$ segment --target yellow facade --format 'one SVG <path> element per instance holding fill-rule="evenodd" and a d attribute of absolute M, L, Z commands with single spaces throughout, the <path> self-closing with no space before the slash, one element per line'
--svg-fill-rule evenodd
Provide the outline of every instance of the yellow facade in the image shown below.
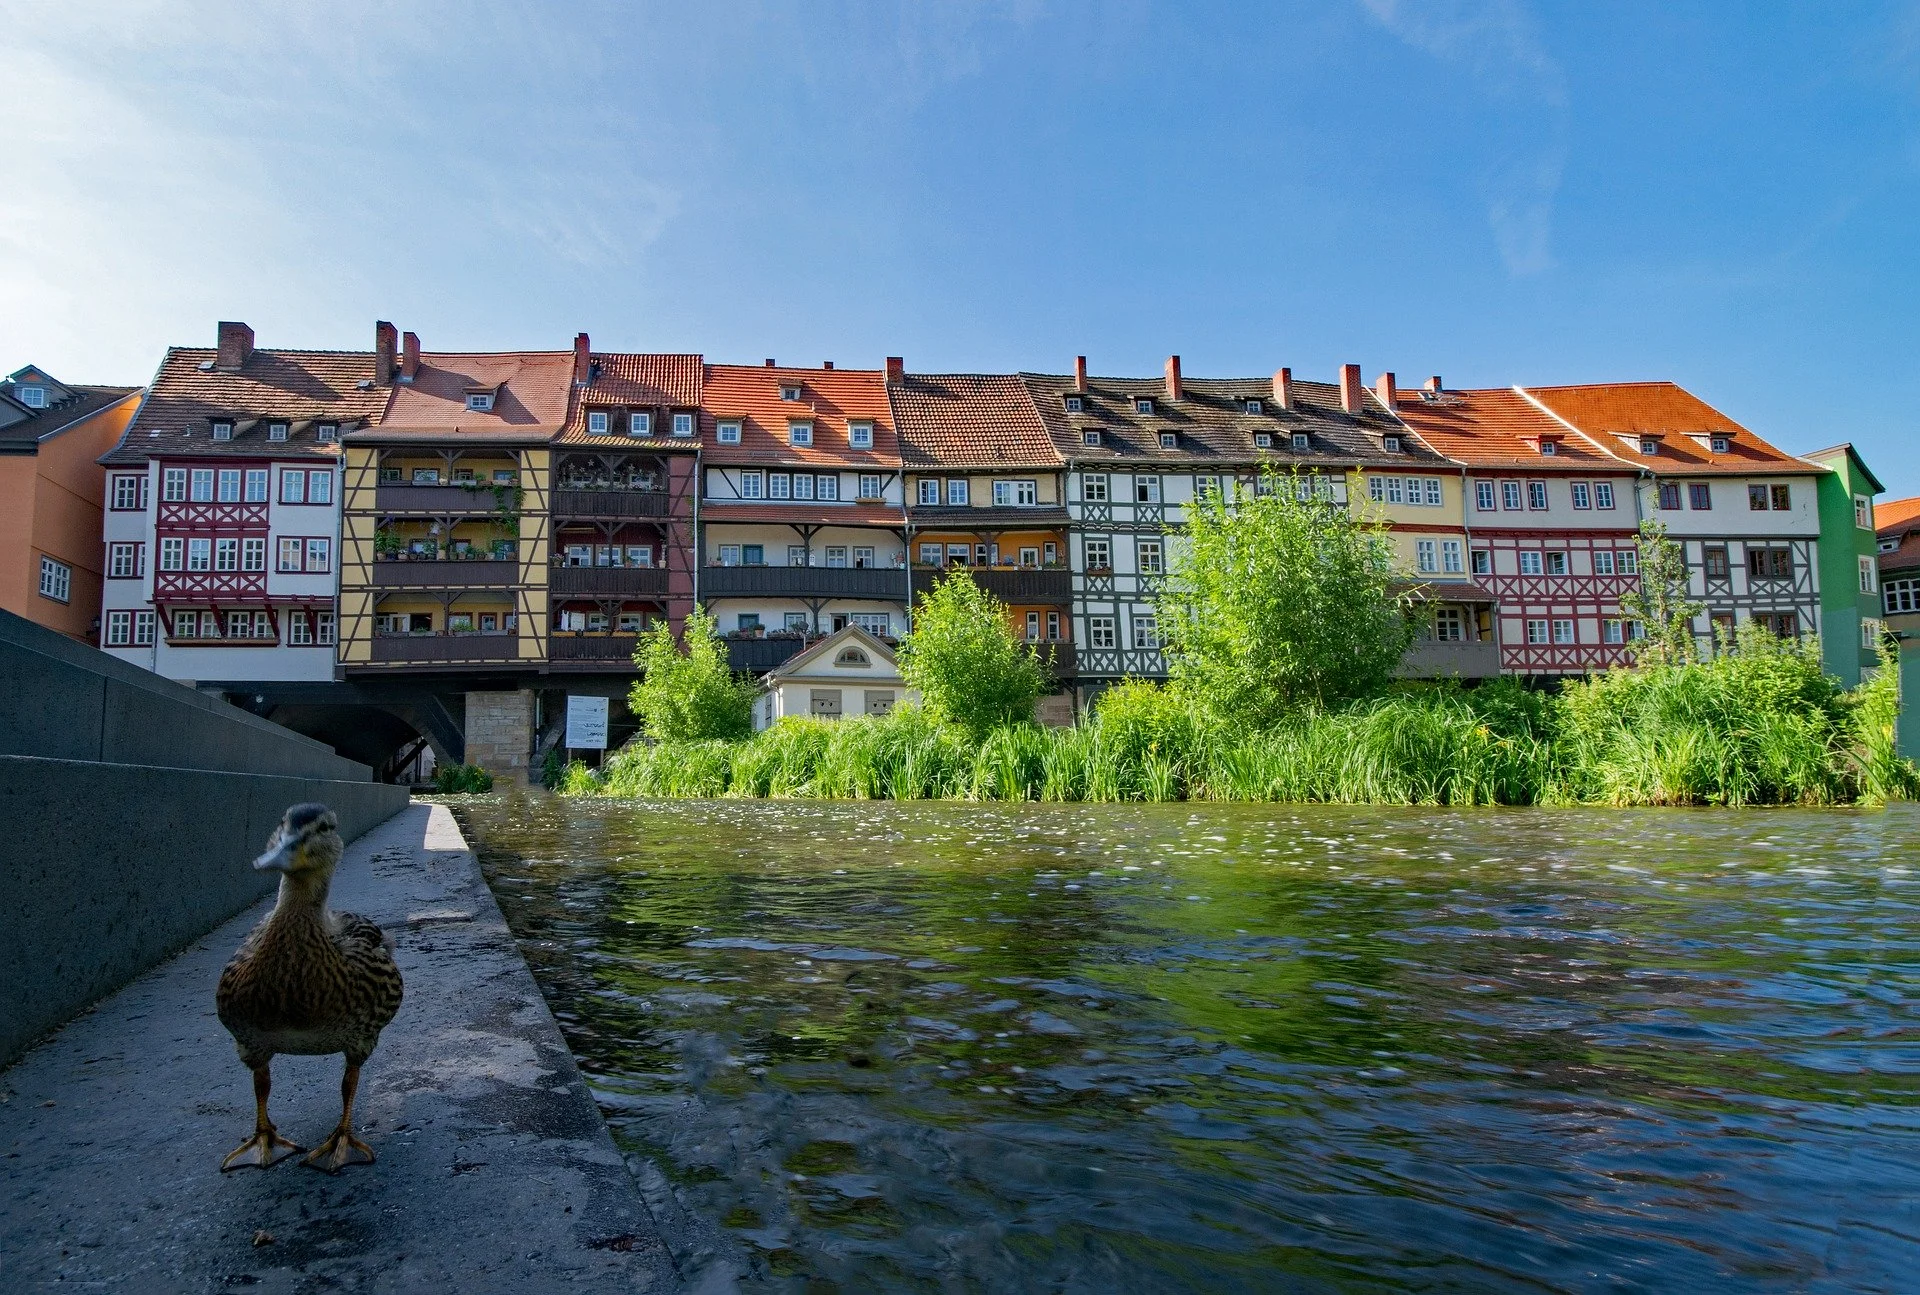
<path fill-rule="evenodd" d="M 1398 566 L 1407 578 L 1438 581 L 1469 580 L 1470 556 L 1467 551 L 1463 483 L 1456 468 L 1411 466 L 1404 470 L 1366 469 L 1349 472 L 1347 482 L 1350 505 L 1356 516 L 1388 523 Z M 1428 557 L 1432 569 L 1422 569 L 1422 540 L 1433 544 Z M 1432 482 L 1438 484 L 1439 502 L 1430 504 Z M 1417 491 L 1418 503 L 1409 499 Z"/>

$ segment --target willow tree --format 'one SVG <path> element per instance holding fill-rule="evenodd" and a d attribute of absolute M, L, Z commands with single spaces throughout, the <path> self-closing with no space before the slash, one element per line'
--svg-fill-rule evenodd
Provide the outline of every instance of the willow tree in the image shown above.
<path fill-rule="evenodd" d="M 1231 499 L 1219 491 L 1207 492 L 1189 508 L 1187 524 L 1156 606 L 1173 681 L 1218 721 L 1245 728 L 1265 728 L 1302 706 L 1332 708 L 1384 689 L 1413 637 L 1412 605 L 1394 590 L 1393 546 L 1383 523 L 1356 515 L 1327 497 L 1314 478 L 1265 470 L 1258 491 Z"/>

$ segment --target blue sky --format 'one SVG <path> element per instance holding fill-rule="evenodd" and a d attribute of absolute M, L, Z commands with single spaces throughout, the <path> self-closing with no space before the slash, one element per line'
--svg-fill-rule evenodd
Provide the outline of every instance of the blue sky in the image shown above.
<path fill-rule="evenodd" d="M 1920 460 L 1904 396 L 1920 377 L 1920 5 L 1446 2 L 835 4 L 181 4 L 0 1 L 8 52 L 0 99 L 10 174 L 0 193 L 0 372 L 32 360 L 73 381 L 143 381 L 168 343 L 210 344 L 216 318 L 246 319 L 266 346 L 368 346 L 376 316 L 419 332 L 428 348 L 562 347 L 583 328 L 600 348 L 704 351 L 712 359 L 875 366 L 888 353 L 921 370 L 1063 369 L 1084 352 L 1096 372 L 1153 374 L 1176 351 L 1191 375 L 1332 374 L 1342 361 L 1460 386 L 1672 378 L 1788 450 L 1854 440 L 1895 494 L 1920 493 Z"/>

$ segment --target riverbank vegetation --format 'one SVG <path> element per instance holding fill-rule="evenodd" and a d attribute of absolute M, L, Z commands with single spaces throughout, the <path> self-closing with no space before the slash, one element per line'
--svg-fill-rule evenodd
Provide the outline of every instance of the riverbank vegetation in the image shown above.
<path fill-rule="evenodd" d="M 1779 639 L 1752 625 L 1700 653 L 1686 625 L 1697 609 L 1663 585 L 1636 601 L 1649 623 L 1640 660 L 1546 694 L 1504 679 L 1475 686 L 1393 681 L 1391 671 L 1418 625 L 1418 607 L 1396 589 L 1386 531 L 1280 476 L 1231 507 L 1216 497 L 1197 505 L 1158 607 L 1172 669 L 1167 684 L 1130 680 L 1103 692 L 1079 726 L 1045 729 L 1026 719 L 1042 676 L 1029 648 L 1014 640 L 1003 608 L 959 572 L 935 589 L 900 655 L 925 704 L 837 722 L 794 717 L 746 737 L 745 694 L 726 672 L 706 622 L 689 619 L 689 650 L 658 634 L 643 650 L 649 673 L 632 700 L 651 740 L 632 743 L 596 771 L 572 765 L 559 784 L 565 794 L 1074 801 L 1195 800 L 1472 805 L 1838 805 L 1915 796 L 1920 777 L 1893 749 L 1898 674 L 1891 661 L 1851 692 L 1823 673 L 1815 641 Z M 1674 566 L 1673 545 L 1652 527 L 1642 538 L 1642 569 L 1658 574 Z"/>

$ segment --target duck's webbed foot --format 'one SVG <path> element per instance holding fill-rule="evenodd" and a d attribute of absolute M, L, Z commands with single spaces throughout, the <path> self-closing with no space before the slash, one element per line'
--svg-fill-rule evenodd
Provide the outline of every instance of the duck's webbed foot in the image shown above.
<path fill-rule="evenodd" d="M 375 1154 L 367 1144 L 355 1137 L 346 1126 L 336 1128 L 327 1140 L 303 1158 L 303 1164 L 335 1174 L 350 1164 L 370 1164 L 375 1162 Z"/>
<path fill-rule="evenodd" d="M 222 1172 L 249 1166 L 264 1168 L 270 1167 L 289 1154 L 303 1150 L 299 1145 L 281 1137 L 267 1115 L 267 1105 L 270 1088 L 270 1071 L 266 1063 L 252 1069 L 256 1104 L 256 1127 L 253 1135 L 225 1157 L 220 1166 Z"/>

